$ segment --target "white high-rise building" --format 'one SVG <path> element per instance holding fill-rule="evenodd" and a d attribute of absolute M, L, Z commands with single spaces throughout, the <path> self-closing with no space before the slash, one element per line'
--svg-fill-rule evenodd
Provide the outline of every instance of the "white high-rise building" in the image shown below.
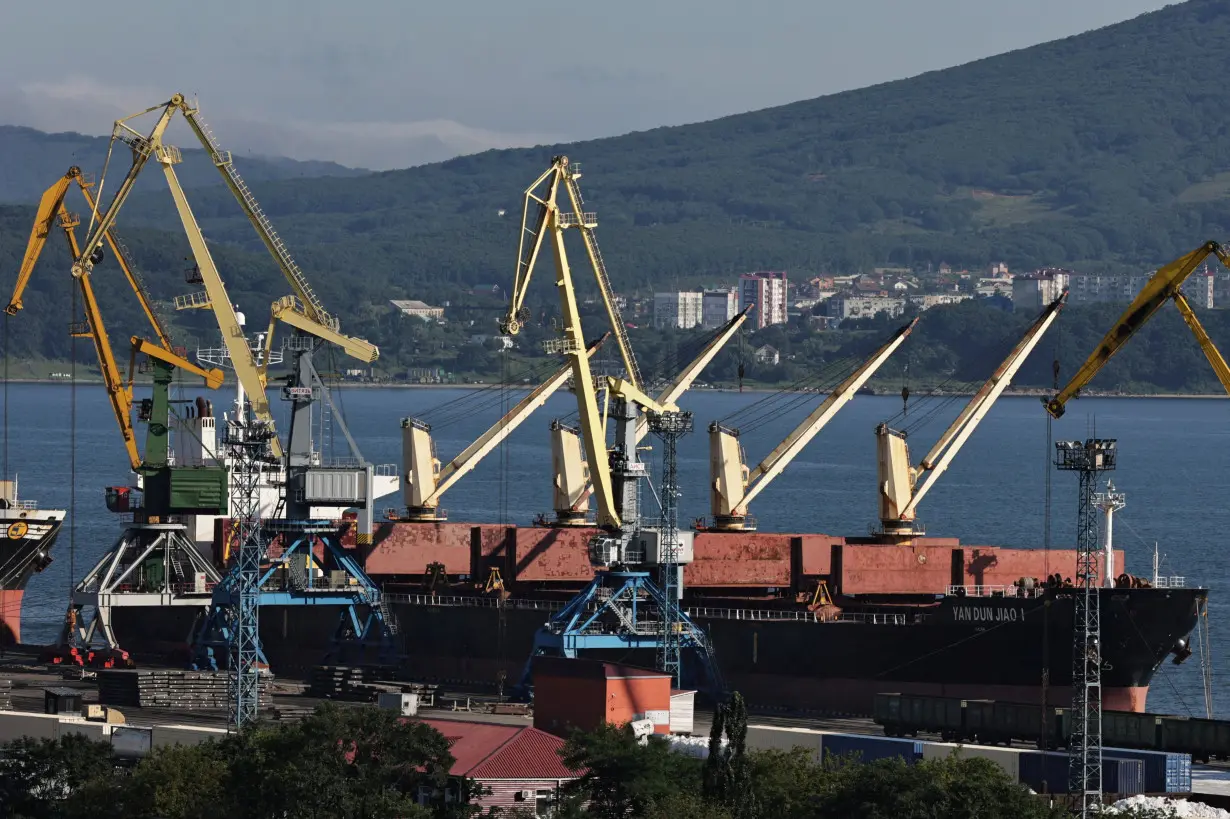
<path fill-rule="evenodd" d="M 783 271 L 777 272 L 755 272 L 741 275 L 739 285 L 739 310 L 745 309 L 749 304 L 757 305 L 749 317 L 755 330 L 774 324 L 787 323 L 787 274 Z"/>
<path fill-rule="evenodd" d="M 679 291 L 675 292 L 654 293 L 654 327 L 661 328 L 692 329 L 702 324 L 703 296 L 701 292 Z"/>

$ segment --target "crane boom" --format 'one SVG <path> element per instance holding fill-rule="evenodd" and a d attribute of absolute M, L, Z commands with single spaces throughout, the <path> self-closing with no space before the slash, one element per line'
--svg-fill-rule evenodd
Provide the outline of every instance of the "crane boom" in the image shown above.
<path fill-rule="evenodd" d="M 160 145 L 162 137 L 182 98 L 178 93 L 167 103 L 153 107 L 116 122 L 112 139 L 122 141 L 131 148 L 133 157 L 132 164 L 112 199 L 111 203 L 95 224 L 92 220 L 91 230 L 81 250 L 81 256 L 74 262 L 74 275 L 78 275 L 81 269 L 88 270 L 92 268 L 95 252 L 114 223 L 122 206 L 126 201 L 139 174 L 155 149 L 155 145 Z M 159 109 L 163 110 L 148 136 L 139 133 L 127 125 L 128 121 Z M 97 210 L 92 215 L 97 216 Z"/>
<path fill-rule="evenodd" d="M 203 368 L 174 353 L 137 336 L 132 336 L 130 341 L 134 355 L 143 354 L 205 379 L 205 386 L 210 389 L 217 389 L 223 383 L 224 375 L 220 369 L 214 368 Z"/>
<path fill-rule="evenodd" d="M 643 389 L 643 380 L 614 294 L 600 249 L 593 231 L 597 224 L 596 214 L 584 212 L 584 204 L 577 181 L 581 176 L 579 163 L 569 163 L 568 157 L 559 157 L 560 173 L 565 181 L 572 209 L 572 214 L 564 214 L 565 224 L 575 226 L 581 234 L 592 269 L 595 274 L 609 322 L 616 338 L 628 378 L 638 389 Z"/>
<path fill-rule="evenodd" d="M 855 395 L 908 337 L 918 322 L 917 317 L 907 325 L 901 328 L 865 362 L 831 392 L 829 396 L 748 474 L 748 489 L 738 507 L 745 511 L 748 504 L 781 473 L 797 455 Z"/>
<path fill-rule="evenodd" d="M 1210 241 L 1195 250 L 1158 269 L 1064 388 L 1049 400 L 1044 400 L 1048 412 L 1057 419 L 1064 413 L 1066 403 L 1077 395 L 1123 346 L 1161 307 L 1165 302 L 1179 294 L 1181 285 L 1209 255 L 1215 255 L 1226 267 L 1230 268 L 1230 256 L 1220 244 Z M 1207 358 L 1209 349 L 1201 337 L 1201 333 L 1196 333 Z M 1210 358 L 1216 371 L 1218 365 Z"/>
<path fill-rule="evenodd" d="M 23 307 L 22 297 L 31 277 L 56 217 L 64 212 L 63 201 L 74 176 L 80 174 L 80 169 L 73 165 L 68 172 L 45 190 L 40 200 L 22 264 L 19 269 L 13 294 L 5 310 L 10 315 L 16 315 Z M 78 258 L 74 252 L 74 262 Z"/>
<path fill-rule="evenodd" d="M 1205 330 L 1185 296 L 1177 290 L 1172 297 L 1182 317 L 1195 337 L 1225 391 L 1230 395 L 1230 368 Z"/>
<path fill-rule="evenodd" d="M 376 346 L 364 340 L 347 336 L 335 329 L 337 322 L 332 326 L 319 323 L 308 314 L 303 305 L 295 295 L 283 297 L 273 303 L 271 310 L 271 325 L 276 321 L 281 321 L 298 330 L 336 345 L 353 358 L 368 364 L 378 359 L 379 352 Z M 272 337 L 272 332 L 266 338 Z"/>
<path fill-rule="evenodd" d="M 317 324 L 337 332 L 338 320 L 326 311 L 284 242 L 280 237 L 234 166 L 231 152 L 222 149 L 208 126 L 200 117 L 199 108 L 193 107 L 181 96 L 177 106 L 200 143 L 210 156 L 228 188 L 239 203 L 244 213 L 275 260 L 304 308 L 303 313 Z"/>
<path fill-rule="evenodd" d="M 754 306 L 750 304 L 732 318 L 715 333 L 696 358 L 679 373 L 664 389 L 657 397 L 658 403 L 663 405 L 674 404 L 692 385 L 697 377 L 743 325 Z M 649 431 L 649 422 L 647 417 L 643 416 L 637 422 L 636 439 L 638 443 L 645 438 Z"/>
<path fill-rule="evenodd" d="M 930 473 L 925 483 L 913 492 L 913 496 L 901 512 L 903 518 L 912 517 L 919 503 L 943 473 L 993 405 L 1008 386 L 1019 369 L 1057 317 L 1066 301 L 1067 291 L 1049 305 L 1030 327 L 1005 360 L 969 403 L 940 441 L 946 448 L 936 445 L 919 466 Z M 931 461 L 939 453 L 938 461 Z"/>
<path fill-rule="evenodd" d="M 566 383 L 572 372 L 571 364 L 560 368 L 547 380 L 529 393 L 493 425 L 441 469 L 435 455 L 429 425 L 415 418 L 403 418 L 403 462 L 407 467 L 405 501 L 411 520 L 442 520 L 437 511 L 442 495 L 473 469 Z M 587 353 L 591 358 L 608 338 L 608 333 L 589 346 Z"/>

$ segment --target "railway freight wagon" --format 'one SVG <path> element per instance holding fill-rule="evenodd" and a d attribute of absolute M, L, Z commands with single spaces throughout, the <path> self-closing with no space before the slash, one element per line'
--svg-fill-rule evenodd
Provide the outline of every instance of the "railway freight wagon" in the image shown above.
<path fill-rule="evenodd" d="M 888 736 L 917 736 L 919 732 L 937 734 L 946 740 L 1001 744 L 1017 741 L 1048 748 L 1066 748 L 1071 732 L 1069 711 L 1065 708 L 1050 707 L 1044 710 L 1040 705 L 976 699 L 956 699 L 890 693 L 875 695 L 873 717 Z M 1225 721 L 1109 710 L 1103 712 L 1102 738 L 1103 746 L 1186 754 L 1203 763 L 1214 759 L 1230 759 L 1230 721 Z"/>

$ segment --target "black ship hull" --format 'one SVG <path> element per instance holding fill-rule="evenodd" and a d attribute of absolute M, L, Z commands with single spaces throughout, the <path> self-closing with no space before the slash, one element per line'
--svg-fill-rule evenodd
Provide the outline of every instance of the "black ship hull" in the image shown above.
<path fill-rule="evenodd" d="M 60 532 L 62 520 L 33 517 L 26 519 L 8 519 L 0 517 L 0 646 L 16 645 L 21 642 L 21 614 L 25 588 L 32 575 L 45 569 L 52 561 L 51 553 Z"/>
<path fill-rule="evenodd" d="M 1071 701 L 1073 591 L 1059 589 L 1038 597 L 948 598 L 929 606 L 894 607 L 895 615 L 826 623 L 802 611 L 796 620 L 760 610 L 710 609 L 695 612 L 695 619 L 709 633 L 726 683 L 756 706 L 869 715 L 875 692 L 896 692 L 1040 702 L 1046 674 L 1047 699 L 1058 705 Z M 490 687 L 519 680 L 537 630 L 560 604 L 514 598 L 499 606 L 493 598 L 409 596 L 393 597 L 392 608 L 400 626 L 407 666 L 420 679 L 461 686 Z M 1205 589 L 1101 589 L 1104 707 L 1119 710 L 1144 711 L 1148 687 L 1155 671 L 1194 629 Z M 299 674 L 322 660 L 337 625 L 336 614 L 319 606 L 262 608 L 260 636 L 275 674 Z M 155 618 L 137 608 L 112 612 L 117 638 L 138 662 L 184 658 L 193 613 L 190 609 L 160 610 Z M 649 653 L 607 652 L 608 657 L 628 662 L 653 663 Z"/>

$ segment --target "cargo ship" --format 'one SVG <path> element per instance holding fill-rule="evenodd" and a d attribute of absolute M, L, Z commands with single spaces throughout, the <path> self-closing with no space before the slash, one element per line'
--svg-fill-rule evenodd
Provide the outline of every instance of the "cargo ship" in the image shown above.
<path fill-rule="evenodd" d="M 1049 670 L 1046 698 L 1059 706 L 1071 700 L 1072 589 L 1054 580 L 1054 569 L 1075 566 L 1075 551 L 968 546 L 950 538 L 925 537 L 891 546 L 865 538 L 751 532 L 696 533 L 693 562 L 684 567 L 686 611 L 710 635 L 725 682 L 755 705 L 805 711 L 869 714 L 877 691 L 1040 702 L 1044 669 Z M 519 681 L 537 629 L 593 576 L 586 544 L 595 530 L 449 523 L 417 524 L 387 522 L 377 526 L 373 545 L 362 550 L 367 570 L 381 585 L 399 628 L 407 670 L 422 680 L 492 691 Z M 1107 709 L 1143 711 L 1151 678 L 1166 658 L 1186 659 L 1187 643 L 1208 593 L 1202 588 L 1150 588 L 1148 582 L 1121 575 L 1101 590 L 1104 700 Z M 320 662 L 337 624 L 336 614 L 321 607 L 263 607 L 260 620 L 263 645 L 274 671 L 293 676 Z M 137 660 L 183 661 L 194 613 L 180 607 L 150 618 L 136 608 L 113 611 L 115 633 Z M 651 662 L 653 658 L 622 654 L 617 659 Z"/>
<path fill-rule="evenodd" d="M 19 499 L 17 479 L 0 481 L 0 525 L 4 533 L 0 541 L 0 647 L 20 644 L 22 602 L 26 586 L 31 575 L 44 570 L 52 561 L 51 553 L 65 517 L 64 510 L 40 509 L 35 501 Z"/>

